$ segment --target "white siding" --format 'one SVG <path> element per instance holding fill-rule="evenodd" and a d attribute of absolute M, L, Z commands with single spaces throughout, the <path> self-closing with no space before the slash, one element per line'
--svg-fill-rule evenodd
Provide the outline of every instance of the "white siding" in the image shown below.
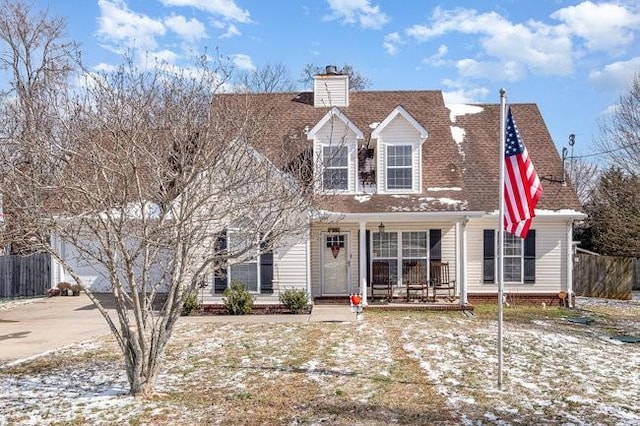
<path fill-rule="evenodd" d="M 535 219 L 532 228 L 536 230 L 536 276 L 535 283 L 519 284 L 511 284 L 505 283 L 505 292 L 513 294 L 522 293 L 556 293 L 561 290 L 566 290 L 567 277 L 566 246 L 566 222 L 552 222 Z M 498 288 L 497 284 L 483 283 L 483 229 L 494 229 L 498 219 L 492 221 L 481 219 L 472 220 L 467 224 L 468 240 L 468 251 L 467 280 L 469 293 L 488 293 L 497 292 Z"/>
<path fill-rule="evenodd" d="M 397 115 L 382 131 L 377 141 L 377 172 L 379 192 L 393 192 L 414 193 L 421 192 L 422 173 L 421 148 L 420 134 L 403 116 Z M 413 187 L 411 190 L 400 190 L 386 191 L 386 147 L 389 145 L 412 145 Z"/>
<path fill-rule="evenodd" d="M 314 107 L 329 107 L 333 106 L 342 107 L 347 107 L 349 104 L 349 94 L 348 75 L 331 75 L 327 76 L 321 75 L 314 78 Z"/>
<path fill-rule="evenodd" d="M 306 290 L 306 263 L 308 258 L 307 253 L 306 242 L 299 239 L 290 239 L 282 242 L 274 251 L 274 294 L 289 288 L 296 288 Z"/>

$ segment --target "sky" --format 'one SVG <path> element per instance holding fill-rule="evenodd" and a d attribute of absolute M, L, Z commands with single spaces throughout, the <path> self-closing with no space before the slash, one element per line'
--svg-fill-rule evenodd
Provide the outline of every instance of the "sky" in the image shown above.
<path fill-rule="evenodd" d="M 320 66 L 349 64 L 372 82 L 367 90 L 442 90 L 446 103 L 498 103 L 500 88 L 506 89 L 508 103 L 537 103 L 559 151 L 568 146 L 570 133 L 575 135 L 574 155 L 597 154 L 593 141 L 599 136 L 599 124 L 629 87 L 635 73 L 640 72 L 640 3 L 636 0 L 581 1 L 559 0 L 414 1 L 382 0 L 35 0 L 35 9 L 48 8 L 49 14 L 67 19 L 68 37 L 81 43 L 86 63 L 97 70 L 107 69 L 122 62 L 122 51 L 135 46 L 175 65 L 186 65 L 195 53 L 214 50 L 232 59 L 238 69 L 253 70 L 269 65 L 283 64 L 294 81 L 299 80 L 303 67 L 310 63 Z"/>

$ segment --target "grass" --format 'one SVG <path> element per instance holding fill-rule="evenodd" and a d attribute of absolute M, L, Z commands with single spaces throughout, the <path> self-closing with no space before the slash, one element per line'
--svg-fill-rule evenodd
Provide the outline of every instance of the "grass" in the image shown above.
<path fill-rule="evenodd" d="M 504 353 L 509 362 L 505 376 L 506 392 L 498 392 L 495 386 L 495 327 L 497 316 L 495 305 L 479 305 L 470 319 L 458 312 L 368 312 L 364 322 L 300 324 L 180 324 L 166 353 L 163 372 L 158 382 L 158 395 L 143 401 L 124 396 L 112 398 L 113 406 L 92 405 L 92 396 L 78 402 L 64 396 L 73 386 L 60 390 L 61 405 L 72 414 L 64 420 L 54 406 L 46 409 L 15 392 L 0 413 L 10 425 L 35 417 L 42 424 L 80 424 L 84 423 L 158 425 L 202 424 L 241 425 L 352 425 L 496 423 L 522 424 L 549 423 L 624 423 L 607 411 L 614 408 L 640 419 L 638 395 L 628 388 L 638 384 L 622 374 L 610 375 L 604 371 L 624 371 L 624 363 L 640 360 L 640 345 L 612 346 L 595 337 L 623 328 L 640 333 L 639 311 L 622 316 L 605 310 L 596 313 L 553 308 L 510 306 L 503 311 L 509 340 Z M 35 359 L 0 371 L 0 383 L 16 376 L 21 380 L 46 381 L 47 376 L 72 368 L 79 373 L 93 369 L 100 374 L 123 367 L 115 344 L 105 339 L 84 350 L 67 351 Z M 599 321 L 588 327 L 565 321 L 572 316 L 597 315 Z"/>

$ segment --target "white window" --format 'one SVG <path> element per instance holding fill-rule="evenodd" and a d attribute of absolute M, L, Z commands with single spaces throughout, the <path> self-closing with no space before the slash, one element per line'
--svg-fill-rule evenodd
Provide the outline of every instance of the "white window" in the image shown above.
<path fill-rule="evenodd" d="M 523 281 L 522 275 L 523 267 L 523 240 L 507 232 L 504 232 L 504 278 L 505 282 L 515 282 L 519 283 Z"/>
<path fill-rule="evenodd" d="M 388 190 L 407 189 L 412 189 L 413 185 L 412 149 L 412 145 L 387 145 L 386 172 L 386 187 Z"/>
<path fill-rule="evenodd" d="M 427 274 L 428 244 L 428 239 L 427 232 L 402 232 L 402 263 L 403 277 L 406 277 L 409 272 L 418 265 L 421 265 L 423 273 Z"/>
<path fill-rule="evenodd" d="M 426 275 L 428 256 L 428 232 L 424 231 L 404 232 L 400 233 L 394 232 L 376 232 L 372 234 L 372 261 L 377 263 L 382 262 L 389 264 L 389 271 L 390 279 L 393 285 L 399 285 L 399 266 L 403 277 L 407 275 L 410 269 L 415 267 L 417 264 L 421 264 L 424 272 Z"/>
<path fill-rule="evenodd" d="M 398 284 L 398 234 L 395 232 L 378 232 L 372 234 L 372 258 L 374 263 L 387 263 L 389 266 L 389 278 L 393 286 Z"/>
<path fill-rule="evenodd" d="M 348 148 L 345 146 L 326 146 L 322 148 L 322 185 L 324 190 L 348 190 Z"/>

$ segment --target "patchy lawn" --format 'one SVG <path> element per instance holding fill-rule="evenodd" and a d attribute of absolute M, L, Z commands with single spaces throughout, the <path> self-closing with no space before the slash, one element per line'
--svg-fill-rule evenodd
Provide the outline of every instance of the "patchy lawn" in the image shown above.
<path fill-rule="evenodd" d="M 497 327 L 495 306 L 478 306 L 475 316 L 467 317 L 460 313 L 366 312 L 363 322 L 295 324 L 180 324 L 166 355 L 165 369 L 158 381 L 158 395 L 150 400 L 136 400 L 126 395 L 127 384 L 120 355 L 109 338 L 73 346 L 45 356 L 0 367 L 0 424 L 121 424 L 178 425 L 183 424 L 274 425 L 513 424 L 631 425 L 640 423 L 640 344 L 624 344 L 610 338 L 616 335 L 640 335 L 640 305 L 634 302 L 623 309 L 605 303 L 583 304 L 577 310 L 505 307 L 504 384 L 502 392 L 497 387 Z M 594 319 L 589 326 L 568 319 Z"/>

